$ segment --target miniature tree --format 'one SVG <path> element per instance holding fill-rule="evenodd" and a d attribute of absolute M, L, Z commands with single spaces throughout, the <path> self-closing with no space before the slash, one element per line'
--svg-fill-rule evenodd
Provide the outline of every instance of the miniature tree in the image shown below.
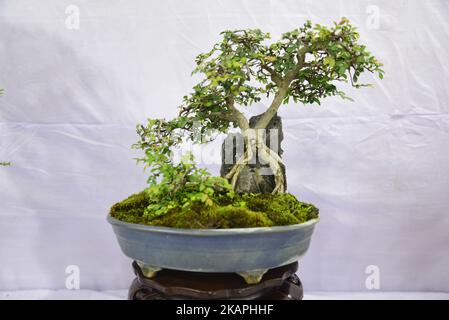
<path fill-rule="evenodd" d="M 147 125 L 139 125 L 138 130 L 141 140 L 134 146 L 145 150 L 145 157 L 141 159 L 150 168 L 149 189 L 155 203 L 148 212 L 158 215 L 178 205 L 186 205 L 197 198 L 206 203 L 211 201 L 211 195 L 218 189 L 230 191 L 235 187 L 241 172 L 255 154 L 268 164 L 275 178 L 274 194 L 285 192 L 285 179 L 280 156 L 268 148 L 263 137 L 264 130 L 283 104 L 287 104 L 291 100 L 305 104 L 320 103 L 323 98 L 337 95 L 343 98 L 349 99 L 342 90 L 337 87 L 338 83 L 345 82 L 356 88 L 368 85 L 359 83 L 359 77 L 366 71 L 383 76 L 382 64 L 362 45 L 358 43 L 359 35 L 348 19 L 344 18 L 330 28 L 307 21 L 302 27 L 283 34 L 280 40 L 267 44 L 270 35 L 258 29 L 226 31 L 222 32 L 223 39 L 214 45 L 210 51 L 197 56 L 194 73 L 203 74 L 203 78 L 193 89 L 192 93 L 184 98 L 178 117 L 168 121 L 161 119 L 149 119 Z M 244 138 L 244 152 L 226 176 L 226 180 L 218 177 L 211 177 L 205 170 L 196 168 L 191 155 L 187 155 L 184 163 L 175 165 L 171 156 L 171 150 L 187 138 L 202 143 L 210 141 L 203 136 L 212 131 L 226 133 L 232 128 L 239 128 Z M 252 127 L 242 110 L 261 100 L 264 95 L 272 100 L 268 108 Z M 193 198 L 185 197 L 185 193 L 179 196 L 180 191 L 188 187 Z M 196 130 L 200 130 L 201 139 L 197 139 Z"/>
<path fill-rule="evenodd" d="M 271 36 L 259 30 L 246 30 L 226 31 L 222 33 L 223 37 L 222 41 L 214 45 L 212 50 L 198 56 L 196 60 L 197 66 L 193 73 L 203 73 L 206 77 L 194 87 L 194 92 L 185 98 L 178 119 L 166 125 L 172 129 L 176 127 L 191 131 L 195 122 L 200 123 L 202 131 L 215 130 L 226 132 L 232 127 L 239 127 L 246 139 L 245 154 L 235 165 L 227 177 L 234 187 L 243 166 L 247 164 L 256 151 L 269 164 L 277 180 L 275 192 L 283 192 L 283 175 L 280 169 L 281 159 L 268 149 L 260 135 L 281 106 L 291 100 L 306 104 L 319 103 L 324 97 L 336 95 L 347 98 L 344 92 L 337 88 L 337 82 L 348 82 L 354 87 L 358 88 L 367 85 L 358 83 L 359 76 L 366 71 L 378 73 L 379 77 L 383 78 L 382 64 L 366 50 L 366 46 L 358 44 L 359 35 L 348 19 L 344 18 L 330 28 L 319 25 L 312 26 L 310 21 L 306 22 L 303 27 L 283 34 L 281 40 L 268 45 L 264 42 Z M 271 104 L 254 127 L 250 128 L 248 120 L 236 105 L 247 107 L 260 100 L 262 95 L 273 98 Z"/>

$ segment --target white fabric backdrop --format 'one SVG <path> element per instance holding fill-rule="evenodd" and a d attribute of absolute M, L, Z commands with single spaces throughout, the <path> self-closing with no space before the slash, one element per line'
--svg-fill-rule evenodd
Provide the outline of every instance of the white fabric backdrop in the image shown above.
<path fill-rule="evenodd" d="M 174 116 L 183 95 L 189 92 L 195 80 L 190 77 L 195 55 L 210 48 L 223 29 L 260 28 L 276 36 L 300 25 L 307 19 L 326 24 L 345 16 L 358 26 L 363 40 L 374 54 L 385 63 L 386 77 L 382 82 L 374 78 L 375 88 L 349 92 L 355 103 L 329 98 L 319 106 L 288 105 L 282 109 L 286 134 L 284 146 L 290 191 L 305 201 L 314 202 L 321 209 L 321 221 L 316 230 L 310 250 L 300 265 L 300 274 L 307 290 L 365 290 L 366 266 L 379 266 L 381 290 L 449 291 L 449 77 L 449 1 L 431 1 L 334 1 L 274 1 L 145 1 L 13 0 L 0 2 L 0 85 L 6 92 L 0 99 L 0 161 L 11 160 L 14 166 L 0 169 L 0 290 L 43 288 L 64 288 L 68 264 L 80 266 L 82 289 L 106 289 L 127 288 L 132 277 L 129 259 L 122 255 L 105 217 L 111 204 L 145 187 L 145 176 L 132 159 L 137 154 L 128 147 L 136 141 L 135 124 L 149 117 Z M 80 9 L 80 30 L 66 29 L 66 7 L 74 4 Z M 218 152 L 209 148 L 202 159 L 217 173 Z M 262 103 L 254 108 L 254 113 L 262 111 L 266 106 Z M 379 26 L 375 23 L 377 9 L 380 15 Z"/>

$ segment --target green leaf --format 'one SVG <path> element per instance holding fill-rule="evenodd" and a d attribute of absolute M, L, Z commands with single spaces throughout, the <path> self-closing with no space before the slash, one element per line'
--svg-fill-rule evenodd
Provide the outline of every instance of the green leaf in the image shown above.
<path fill-rule="evenodd" d="M 329 56 L 324 59 L 324 63 L 325 65 L 329 65 L 332 69 L 335 65 L 335 59 L 331 56 Z"/>

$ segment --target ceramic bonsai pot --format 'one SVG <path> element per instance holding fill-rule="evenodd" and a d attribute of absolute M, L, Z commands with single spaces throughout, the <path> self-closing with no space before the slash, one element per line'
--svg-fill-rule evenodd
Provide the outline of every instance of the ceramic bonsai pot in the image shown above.
<path fill-rule="evenodd" d="M 124 222 L 108 216 L 108 220 L 111 224 L 124 254 L 137 261 L 149 278 L 160 269 L 170 269 L 186 271 L 220 273 L 237 273 L 244 277 L 248 283 L 258 283 L 265 272 L 270 269 L 289 264 L 296 261 L 305 254 L 309 246 L 314 228 L 319 219 L 314 219 L 301 224 L 283 226 L 252 228 L 218 229 L 181 229 L 143 225 Z"/>

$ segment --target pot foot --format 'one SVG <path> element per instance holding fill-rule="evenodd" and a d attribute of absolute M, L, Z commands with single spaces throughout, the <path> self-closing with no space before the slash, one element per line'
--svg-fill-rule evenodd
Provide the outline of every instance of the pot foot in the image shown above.
<path fill-rule="evenodd" d="M 158 271 L 159 271 L 163 269 L 155 266 L 148 265 L 140 261 L 137 261 L 137 263 L 143 275 L 147 278 L 151 278 L 155 276 Z"/>
<path fill-rule="evenodd" d="M 263 275 L 269 270 L 267 269 L 262 269 L 258 270 L 255 270 L 243 272 L 238 272 L 237 274 L 241 276 L 245 281 L 248 284 L 255 284 L 259 283 L 262 279 Z"/>

